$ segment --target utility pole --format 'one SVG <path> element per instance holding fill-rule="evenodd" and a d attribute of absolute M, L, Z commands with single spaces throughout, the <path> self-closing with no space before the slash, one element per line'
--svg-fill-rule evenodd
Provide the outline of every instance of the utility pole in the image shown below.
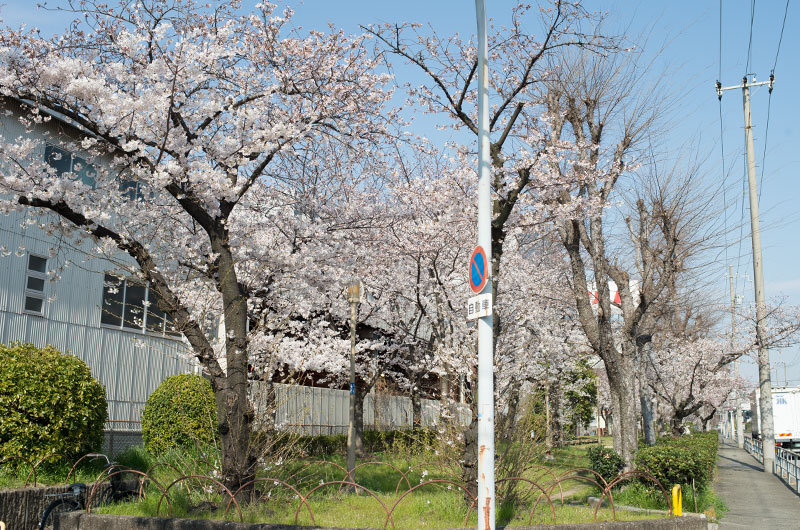
<path fill-rule="evenodd" d="M 354 471 L 356 459 L 356 443 L 355 420 L 356 397 L 355 358 L 356 332 L 358 304 L 360 303 L 360 285 L 357 281 L 348 286 L 348 300 L 351 312 L 350 362 L 349 422 L 347 441 L 347 471 L 349 480 L 355 483 Z M 349 488 L 356 489 L 350 485 Z"/>
<path fill-rule="evenodd" d="M 774 422 L 773 418 L 769 350 L 765 342 L 765 320 L 766 314 L 760 230 L 758 197 L 756 181 L 755 160 L 750 107 L 750 87 L 768 85 L 771 94 L 775 76 L 771 74 L 768 82 L 756 82 L 754 74 L 750 83 L 745 75 L 740 86 L 723 87 L 718 80 L 716 85 L 718 97 L 721 99 L 723 91 L 731 89 L 742 89 L 743 98 L 746 146 L 751 224 L 751 231 L 756 311 L 756 336 L 759 349 L 758 355 L 761 421 L 761 428 L 763 448 L 763 463 L 765 472 L 773 472 L 775 456 Z"/>
<path fill-rule="evenodd" d="M 737 444 L 739 448 L 744 448 L 744 424 L 741 409 L 741 395 L 736 389 L 734 402 L 735 406 L 735 424 Z M 729 281 L 731 306 L 730 310 L 731 314 L 731 348 L 735 353 L 736 344 L 735 299 L 734 277 L 732 265 L 729 265 Z M 735 380 L 739 378 L 739 358 L 734 361 L 733 367 Z"/>
<path fill-rule="evenodd" d="M 478 319 L 478 406 L 477 410 L 478 422 L 478 530 L 495 530 L 495 468 L 494 423 L 494 352 L 493 317 L 491 313 Z M 491 179 L 489 125 L 488 66 L 487 22 L 485 0 L 475 0 L 477 27 L 478 62 L 478 245 L 484 250 L 487 257 L 485 265 L 488 279 L 482 292 L 492 294 L 491 265 L 492 250 L 491 225 Z"/>

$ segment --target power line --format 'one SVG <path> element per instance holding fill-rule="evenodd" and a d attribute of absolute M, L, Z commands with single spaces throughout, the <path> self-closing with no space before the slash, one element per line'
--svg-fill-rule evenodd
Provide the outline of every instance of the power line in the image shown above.
<path fill-rule="evenodd" d="M 718 80 L 722 79 L 721 71 L 722 73 L 722 45 L 723 41 L 722 32 L 723 27 L 722 20 L 722 0 L 719 0 L 719 67 Z"/>
<path fill-rule="evenodd" d="M 728 214 L 727 191 L 727 174 L 725 166 L 724 133 L 723 118 L 720 96 L 718 99 L 719 107 L 720 139 L 721 160 L 723 180 L 722 184 L 723 198 L 725 253 L 725 263 L 728 264 L 728 251 L 727 222 Z M 722 17 L 722 0 L 719 0 L 719 69 L 718 80 L 722 78 L 722 45 L 723 41 L 722 34 L 723 30 Z"/>
<path fill-rule="evenodd" d="M 765 170 L 765 164 L 767 149 L 770 118 L 771 102 L 772 91 L 770 88 L 768 99 L 768 105 L 766 123 L 765 129 L 764 146 L 762 157 L 761 172 L 758 193 L 758 200 L 760 205 L 760 200 L 763 189 L 763 182 Z"/>
<path fill-rule="evenodd" d="M 778 45 L 772 71 L 771 73 L 774 74 L 775 67 L 776 67 L 783 37 L 788 10 L 789 4 L 789 0 L 786 1 L 786 2 L 784 15 Z"/>
<path fill-rule="evenodd" d="M 768 142 L 768 138 L 770 119 L 771 101 L 772 89 L 770 88 L 769 93 L 767 114 L 765 130 L 764 147 L 762 156 L 761 173 L 759 186 L 758 199 L 760 204 L 761 194 L 763 190 L 763 182 L 765 171 L 765 164 Z M 785 6 L 784 15 L 774 62 L 770 74 L 770 79 L 774 78 L 774 74 L 779 55 L 787 17 L 790 0 L 787 0 Z"/>
<path fill-rule="evenodd" d="M 753 30 L 755 11 L 755 0 L 751 0 L 751 13 L 750 18 L 749 39 L 747 55 L 747 63 L 745 71 L 745 75 L 750 72 L 752 45 Z"/>

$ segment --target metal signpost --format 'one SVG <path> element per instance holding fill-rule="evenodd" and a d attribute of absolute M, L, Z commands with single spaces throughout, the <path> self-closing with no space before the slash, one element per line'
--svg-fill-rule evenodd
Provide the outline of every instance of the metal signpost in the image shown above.
<path fill-rule="evenodd" d="M 488 281 L 491 276 L 491 262 L 486 258 L 491 256 L 491 197 L 490 193 L 489 120 L 487 45 L 485 0 L 476 0 L 476 12 L 478 36 L 478 128 L 479 132 L 478 161 L 478 245 L 470 261 L 470 283 L 474 292 L 488 297 L 489 303 L 487 314 L 478 318 L 478 510 L 478 530 L 495 530 L 494 425 L 493 364 L 493 318 L 491 312 L 492 282 Z M 482 256 L 484 268 L 480 271 L 478 256 Z M 473 281 L 473 265 L 476 270 L 477 283 Z"/>

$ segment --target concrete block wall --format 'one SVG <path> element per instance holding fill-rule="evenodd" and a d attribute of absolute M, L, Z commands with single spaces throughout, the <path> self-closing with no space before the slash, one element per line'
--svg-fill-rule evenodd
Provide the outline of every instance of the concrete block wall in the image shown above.
<path fill-rule="evenodd" d="M 37 527 L 42 511 L 54 499 L 45 495 L 67 492 L 67 486 L 53 486 L 6 490 L 0 490 L 0 521 L 5 522 L 7 530 L 29 530 Z"/>

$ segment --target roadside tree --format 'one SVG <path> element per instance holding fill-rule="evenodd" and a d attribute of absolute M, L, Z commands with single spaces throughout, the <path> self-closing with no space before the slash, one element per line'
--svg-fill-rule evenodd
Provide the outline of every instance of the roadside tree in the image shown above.
<path fill-rule="evenodd" d="M 255 282 L 262 289 L 270 287 L 268 272 L 258 283 L 252 280 L 273 264 L 290 262 L 277 255 L 271 232 L 280 228 L 262 221 L 292 209 L 296 197 L 282 194 L 284 183 L 302 181 L 306 176 L 293 163 L 313 146 L 329 143 L 360 154 L 349 158 L 367 159 L 385 131 L 386 76 L 375 74 L 376 60 L 367 55 L 362 37 L 348 37 L 341 33 L 301 35 L 290 26 L 291 9 L 280 14 L 266 2 L 249 14 L 239 14 L 237 3 L 221 3 L 212 8 L 192 1 L 148 0 L 114 5 L 85 0 L 74 7 L 77 17 L 65 34 L 46 39 L 34 31 L 4 29 L 0 35 L 0 92 L 22 109 L 19 119 L 29 133 L 21 137 L 2 136 L 2 209 L 31 208 L 43 213 L 38 220 L 45 228 L 92 240 L 98 255 L 116 259 L 121 277 L 131 275 L 149 283 L 160 299 L 159 308 L 172 318 L 211 380 L 216 400 L 224 485 L 234 491 L 254 477 L 255 458 L 249 444 L 254 411 L 248 397 L 248 310 Z M 48 141 L 80 154 L 97 170 L 91 183 L 72 179 L 49 166 L 43 154 Z M 45 137 L 41 124 L 60 119 L 75 132 L 70 140 Z M 207 315 L 221 314 L 225 332 L 220 347 L 215 349 Z M 342 158 L 324 157 L 317 150 L 315 163 L 323 170 Z M 335 187 L 346 170 L 340 168 L 319 185 Z"/>

